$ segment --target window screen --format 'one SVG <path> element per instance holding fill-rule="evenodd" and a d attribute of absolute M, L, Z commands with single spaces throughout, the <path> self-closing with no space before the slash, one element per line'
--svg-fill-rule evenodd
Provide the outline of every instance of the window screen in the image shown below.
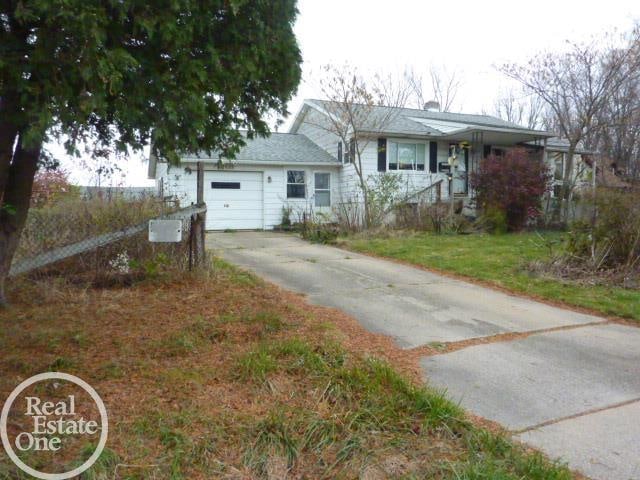
<path fill-rule="evenodd" d="M 330 207 L 330 173 L 315 173 L 314 180 L 314 184 L 315 190 L 314 194 L 316 207 Z"/>

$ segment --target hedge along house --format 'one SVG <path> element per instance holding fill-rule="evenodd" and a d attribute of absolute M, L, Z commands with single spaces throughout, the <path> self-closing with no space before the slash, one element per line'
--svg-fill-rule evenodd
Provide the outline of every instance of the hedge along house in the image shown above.
<path fill-rule="evenodd" d="M 322 213 L 329 219 L 339 208 L 361 201 L 359 184 L 354 165 L 353 144 L 345 145 L 331 127 L 330 117 L 333 104 L 320 100 L 306 100 L 294 118 L 289 133 L 274 133 L 269 137 L 249 140 L 231 163 L 216 156 L 185 156 L 178 168 L 150 157 L 149 172 L 165 195 L 175 196 L 186 203 L 195 202 L 196 192 L 195 162 L 203 161 L 205 165 L 205 200 L 208 206 L 207 230 L 236 229 L 270 229 L 282 222 L 284 211 L 289 211 L 293 221 L 301 219 L 303 213 Z M 467 201 L 473 196 L 469 186 L 470 173 L 477 169 L 481 159 L 491 154 L 500 156 L 510 148 L 525 147 L 551 162 L 546 144 L 553 135 L 545 131 L 533 130 L 488 115 L 473 115 L 404 108 L 368 107 L 368 117 L 383 116 L 389 121 L 368 130 L 365 116 L 359 134 L 369 137 L 361 156 L 363 177 L 392 172 L 401 176 L 403 188 L 402 197 L 418 203 L 423 192 L 432 193 L 432 186 L 437 185 L 442 198 L 452 196 Z M 458 159 L 453 169 L 448 162 L 453 153 Z"/>

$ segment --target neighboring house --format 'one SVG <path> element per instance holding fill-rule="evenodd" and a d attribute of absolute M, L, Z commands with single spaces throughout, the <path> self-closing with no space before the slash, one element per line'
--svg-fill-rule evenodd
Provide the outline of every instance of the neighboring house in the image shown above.
<path fill-rule="evenodd" d="M 551 194 L 552 197 L 559 197 L 562 188 L 569 147 L 569 141 L 555 137 L 547 139 L 545 159 L 553 175 Z M 578 189 L 588 186 L 592 186 L 594 181 L 593 173 L 593 159 L 594 153 L 585 149 L 580 145 L 575 149 L 573 161 L 572 181 Z"/>
<path fill-rule="evenodd" d="M 306 100 L 294 119 L 289 133 L 274 133 L 269 138 L 250 139 L 231 163 L 216 156 L 184 156 L 179 167 L 170 166 L 152 157 L 149 163 L 149 177 L 154 178 L 164 195 L 176 196 L 186 202 L 195 202 L 196 184 L 195 161 L 205 162 L 205 200 L 208 206 L 207 229 L 270 229 L 281 223 L 284 210 L 289 210 L 293 221 L 301 219 L 303 213 L 322 213 L 330 217 L 337 207 L 359 201 L 359 189 L 350 146 L 344 145 L 330 127 L 328 120 L 330 103 L 319 100 Z M 386 107 L 374 107 L 370 115 L 383 115 L 389 120 L 384 127 L 366 132 L 371 138 L 362 155 L 364 177 L 391 172 L 401 175 L 405 198 L 420 194 L 436 183 L 441 186 L 441 196 L 449 196 L 448 173 L 452 174 L 453 195 L 465 200 L 470 198 L 469 173 L 477 168 L 480 160 L 490 154 L 501 155 L 511 148 L 522 146 L 538 153 L 549 161 L 558 147 L 550 138 L 554 136 L 546 131 L 532 130 L 488 115 L 472 115 L 403 108 L 390 110 Z M 453 152 L 458 158 L 458 166 L 451 171 L 448 161 Z M 367 131 L 364 124 L 360 133 Z"/>
<path fill-rule="evenodd" d="M 627 190 L 633 188 L 633 184 L 626 180 L 624 178 L 617 170 L 615 166 L 615 162 L 609 159 L 601 158 L 598 166 L 597 164 L 597 177 L 596 181 L 598 186 L 606 188 L 617 189 L 623 189 Z"/>

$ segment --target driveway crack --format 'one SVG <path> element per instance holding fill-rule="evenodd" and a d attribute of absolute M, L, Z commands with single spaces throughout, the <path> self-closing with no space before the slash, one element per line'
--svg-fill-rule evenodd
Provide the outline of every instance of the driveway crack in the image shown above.
<path fill-rule="evenodd" d="M 566 325 L 562 326 L 523 332 L 510 332 L 500 333 L 493 335 L 452 342 L 438 342 L 439 346 L 437 350 L 433 349 L 432 344 L 422 345 L 409 350 L 413 352 L 421 353 L 425 356 L 440 355 L 454 352 L 463 349 L 479 345 L 513 341 L 523 339 L 533 335 L 552 332 L 578 329 L 598 325 L 604 325 L 616 322 L 609 320 L 603 320 L 580 324 Z"/>
<path fill-rule="evenodd" d="M 517 435 L 542 428 L 547 426 L 574 419 L 593 414 L 626 406 L 635 403 L 640 402 L 640 396 L 635 398 L 607 406 L 594 408 L 583 412 L 553 419 L 531 426 L 519 430 L 511 431 L 511 433 Z"/>

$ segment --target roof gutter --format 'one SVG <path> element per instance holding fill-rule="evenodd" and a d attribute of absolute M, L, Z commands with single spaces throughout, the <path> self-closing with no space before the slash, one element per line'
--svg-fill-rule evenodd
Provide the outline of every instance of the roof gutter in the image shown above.
<path fill-rule="evenodd" d="M 235 159 L 231 161 L 228 160 L 223 162 L 223 165 L 229 165 L 231 166 L 236 164 L 249 165 L 259 165 L 263 166 L 267 165 L 276 166 L 282 166 L 286 165 L 290 166 L 294 165 L 303 166 L 329 166 L 327 167 L 341 166 L 342 164 L 336 160 L 334 163 L 322 162 L 293 162 L 279 161 L 275 162 L 269 161 L 261 161 L 249 160 Z M 196 163 L 200 161 L 204 162 L 206 166 L 209 165 L 218 165 L 220 161 L 213 158 L 182 157 L 181 164 L 190 163 Z"/>
<path fill-rule="evenodd" d="M 444 133 L 445 132 L 431 133 L 411 133 L 383 130 L 385 131 L 361 130 L 363 134 L 376 136 L 383 135 L 410 138 L 422 138 L 426 137 L 439 138 L 447 139 L 446 138 L 462 134 L 477 132 L 482 132 L 505 133 L 529 135 L 540 138 L 551 138 L 556 135 L 545 131 L 541 131 L 524 129 L 521 130 L 495 127 L 475 127 L 467 127 Z"/>

